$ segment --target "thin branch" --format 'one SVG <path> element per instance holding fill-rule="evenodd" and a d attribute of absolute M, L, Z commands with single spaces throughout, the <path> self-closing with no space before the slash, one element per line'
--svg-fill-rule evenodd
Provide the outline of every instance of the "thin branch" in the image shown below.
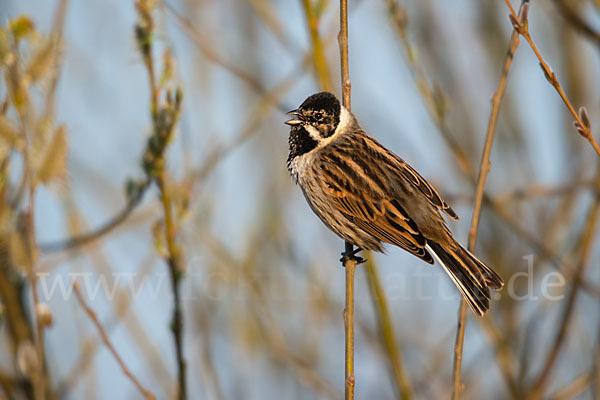
<path fill-rule="evenodd" d="M 490 161 L 490 157 L 498 114 L 505 89 L 508 75 L 514 54 L 519 44 L 519 34 L 516 28 L 512 34 L 509 44 L 509 48 L 506 56 L 500 81 L 491 101 L 492 107 L 489 120 L 484 147 L 480 164 L 473 212 L 469 234 L 468 247 L 471 252 L 475 250 L 477 234 L 483 201 L 483 193 L 486 180 L 491 167 Z M 454 350 L 453 377 L 453 393 L 452 398 L 456 400 L 460 398 L 461 384 L 460 377 L 466 320 L 467 304 L 462 297 L 458 315 L 458 324 Z M 527 0 L 522 2 L 520 13 L 521 17 L 525 20 L 527 11 L 529 4 Z"/>
<path fill-rule="evenodd" d="M 506 192 L 495 197 L 494 201 L 498 203 L 507 203 L 515 201 L 528 200 L 532 200 L 541 197 L 550 197 L 567 195 L 579 190 L 588 190 L 594 188 L 594 183 L 592 179 L 584 180 L 561 184 L 555 186 L 551 186 L 539 184 L 534 184 Z"/>
<path fill-rule="evenodd" d="M 333 87 L 329 69 L 325 55 L 323 43 L 320 37 L 318 27 L 319 19 L 315 12 L 313 3 L 312 5 L 310 0 L 303 0 L 302 3 L 306 16 L 306 20 L 308 27 L 312 44 L 313 57 L 312 58 L 316 74 L 323 89 L 327 91 L 332 91 Z"/>
<path fill-rule="evenodd" d="M 125 207 L 101 226 L 92 231 L 66 239 L 38 244 L 43 253 L 49 253 L 73 249 L 92 242 L 101 238 L 123 223 L 141 203 L 143 197 L 152 182 L 148 179 L 142 182 L 136 183 L 136 190 L 131 193 Z M 289 76 L 283 79 L 270 90 L 263 89 L 256 80 L 245 73 L 239 75 L 242 71 L 235 70 L 231 71 L 235 75 L 250 83 L 263 97 L 251 115 L 261 112 L 266 115 L 265 108 L 269 105 L 274 105 L 280 110 L 289 110 L 292 106 L 287 106 L 281 102 L 282 92 L 287 91 L 293 82 L 297 80 L 308 61 L 309 57 L 304 57 L 300 65 L 291 72 Z M 222 148 L 215 149 L 206 159 L 201 167 L 193 174 L 193 178 L 203 179 L 223 157 L 249 138 L 263 119 L 262 117 L 251 124 L 238 139 Z M 166 8 L 174 15 L 176 21 L 182 26 L 184 30 L 199 47 L 201 51 L 205 51 L 205 42 L 190 22 L 173 10 L 169 5 L 165 3 Z M 221 60 L 210 49 L 209 55 L 215 55 L 214 58 L 206 57 L 221 65 Z"/>
<path fill-rule="evenodd" d="M 562 273 L 568 273 L 574 275 L 577 267 L 576 263 L 571 264 L 567 264 L 563 258 L 541 241 L 535 238 L 533 234 L 529 232 L 522 226 L 515 219 L 508 211 L 504 209 L 500 203 L 492 199 L 488 196 L 484 194 L 484 200 L 486 204 L 494 214 L 512 230 L 519 238 L 528 244 L 541 259 L 540 262 L 545 260 L 549 261 L 556 270 Z M 591 282 L 581 282 L 582 288 L 588 293 L 593 296 L 600 297 L 600 288 Z"/>
<path fill-rule="evenodd" d="M 514 375 L 519 364 L 506 339 L 506 334 L 505 330 L 501 329 L 495 324 L 493 319 L 488 318 L 484 318 L 479 320 L 489 340 L 495 346 L 494 351 L 494 355 L 498 364 L 499 368 L 506 383 L 507 388 L 513 399 L 519 399 L 522 395 L 519 387 Z"/>
<path fill-rule="evenodd" d="M 392 26 L 398 35 L 403 45 L 405 52 L 405 56 L 412 73 L 416 88 L 419 92 L 422 100 L 431 118 L 435 123 L 438 128 L 442 138 L 449 147 L 456 159 L 461 170 L 469 177 L 474 176 L 474 172 L 467 154 L 462 149 L 457 141 L 453 137 L 451 130 L 446 122 L 445 114 L 447 110 L 445 96 L 436 82 L 430 82 L 427 78 L 424 67 L 419 61 L 417 55 L 420 52 L 413 45 L 408 38 L 407 31 L 408 20 L 406 11 L 404 7 L 396 1 L 392 0 L 386 0 L 386 3 Z"/>
<path fill-rule="evenodd" d="M 353 253 L 353 246 L 350 242 L 345 242 L 345 254 L 343 265 L 346 271 L 346 284 L 344 317 L 345 331 L 345 400 L 354 399 L 355 378 L 354 373 L 354 274 L 358 259 L 350 255 Z M 348 54 L 348 7 L 347 0 L 340 0 L 340 30 L 338 36 L 338 40 L 340 53 L 342 91 L 343 104 L 349 111 L 351 106 L 350 95 L 351 87 L 349 75 Z"/>
<path fill-rule="evenodd" d="M 343 104 L 349 111 L 351 107 L 351 101 L 350 97 L 351 91 L 351 85 L 349 75 L 348 52 L 348 15 L 347 0 L 340 0 L 340 30 L 338 36 L 338 40 L 340 51 L 341 73 L 341 77 L 343 100 Z"/>
<path fill-rule="evenodd" d="M 596 30 L 575 11 L 569 6 L 565 0 L 553 0 L 559 12 L 564 19 L 577 31 L 592 41 L 598 46 L 600 46 L 600 31 Z"/>
<path fill-rule="evenodd" d="M 303 58 L 302 62 L 287 76 L 273 86 L 261 99 L 248 115 L 243 131 L 235 138 L 229 142 L 217 146 L 209 152 L 200 166 L 193 171 L 186 179 L 191 181 L 192 187 L 204 181 L 208 175 L 217 165 L 221 161 L 232 152 L 258 132 L 258 128 L 272 112 L 274 105 L 281 104 L 280 100 L 291 88 L 292 86 L 303 73 L 310 61 L 310 54 L 306 54 Z M 293 107 L 286 107 L 288 110 Z"/>
<path fill-rule="evenodd" d="M 370 254 L 366 254 L 367 260 L 365 264 L 366 272 L 374 308 L 377 313 L 380 334 L 383 340 L 387 356 L 391 365 L 394 381 L 399 397 L 404 400 L 410 400 L 413 396 L 413 390 L 409 380 L 397 345 L 395 339 L 394 329 L 385 292 L 382 286 L 380 277 Z"/>
<path fill-rule="evenodd" d="M 345 329 L 345 399 L 348 400 L 354 399 L 355 378 L 354 373 L 354 275 L 357 263 L 355 259 L 350 258 L 344 264 L 346 275 L 345 308 L 343 313 Z M 351 254 L 353 250 L 352 244 L 346 242 L 345 249 L 346 254 Z"/>
<path fill-rule="evenodd" d="M 125 376 L 127 376 L 136 387 L 141 394 L 147 399 L 154 400 L 155 396 L 140 383 L 127 367 L 122 359 L 119 355 L 110 341 L 96 314 L 86 303 L 80 291 L 78 284 L 74 283 L 73 288 L 79 303 L 95 326 L 104 344 L 116 360 Z"/>
<path fill-rule="evenodd" d="M 176 88 L 174 94 L 170 89 L 166 88 L 164 83 L 157 85 L 153 66 L 154 62 L 152 40 L 154 33 L 153 2 L 146 0 L 139 0 L 135 3 L 139 17 L 139 21 L 135 26 L 135 32 L 138 46 L 148 73 L 151 92 L 150 104 L 153 127 L 153 134 L 150 138 L 142 159 L 143 168 L 148 178 L 155 181 L 159 190 L 164 219 L 166 248 L 165 254 L 161 254 L 165 260 L 170 275 L 174 302 L 171 326 L 176 352 L 178 384 L 177 399 L 182 400 L 187 399 L 186 372 L 186 364 L 184 359 L 183 340 L 183 315 L 181 303 L 180 284 L 184 269 L 181 264 L 181 251 L 175 240 L 177 228 L 172 212 L 172 200 L 167 185 L 167 178 L 165 153 L 173 137 L 176 125 L 180 117 L 183 94 L 180 88 Z M 165 69 L 171 58 L 165 57 Z"/>
<path fill-rule="evenodd" d="M 453 369 L 453 386 L 452 399 L 455 400 L 459 399 L 462 388 L 461 379 L 461 372 L 463 348 L 464 344 L 464 338 L 466 321 L 467 303 L 461 298 L 458 315 L 458 322 L 456 335 L 454 348 Z"/>
<path fill-rule="evenodd" d="M 486 180 L 491 167 L 490 160 L 491 150 L 495 134 L 495 130 L 500 107 L 505 90 L 508 75 L 514 55 L 519 45 L 519 32 L 515 29 L 512 33 L 504 63 L 501 79 L 495 92 L 492 97 L 491 103 L 492 107 L 489 120 L 484 147 L 480 164 L 476 190 L 475 201 L 469 233 L 468 247 L 470 251 L 474 251 L 476 244 L 477 235 L 479 223 L 483 202 L 483 193 Z M 521 18 L 526 18 L 527 9 L 529 8 L 529 0 L 524 0 L 521 5 L 520 14 Z"/>
<path fill-rule="evenodd" d="M 26 144 L 23 150 L 24 167 L 21 188 L 28 193 L 28 203 L 26 208 L 20 216 L 17 230 L 22 232 L 23 238 L 23 243 L 28 254 L 26 266 L 26 276 L 33 301 L 32 323 L 35 328 L 35 344 L 37 359 L 36 370 L 33 376 L 33 380 L 34 396 L 36 400 L 44 400 L 46 397 L 46 393 L 44 337 L 44 326 L 39 320 L 37 312 L 39 304 L 39 298 L 37 293 L 36 276 L 34 272 L 38 251 L 35 230 L 35 223 L 34 219 L 35 215 L 36 185 L 37 181 L 32 159 L 31 151 L 33 146 L 33 138 L 30 134 L 28 124 L 30 110 L 20 109 L 18 111 L 20 133 Z M 15 46 L 14 51 L 18 49 Z"/>
<path fill-rule="evenodd" d="M 44 339 L 44 325 L 38 317 L 39 301 L 39 297 L 37 293 L 37 282 L 36 275 L 34 271 L 34 256 L 30 255 L 31 263 L 28 267 L 26 275 L 29 283 L 33 301 L 34 312 L 32 312 L 32 319 L 35 327 L 36 339 L 35 343 L 37 352 L 37 360 L 36 383 L 34 386 L 35 400 L 44 400 L 46 397 L 46 378 Z M 29 201 L 28 208 L 24 215 L 26 225 L 27 238 L 28 242 L 27 247 L 30 254 L 34 254 L 38 251 L 36 247 L 34 214 L 35 206 L 35 191 L 36 187 L 29 159 L 28 150 L 25 150 L 26 165 L 29 184 Z"/>
<path fill-rule="evenodd" d="M 291 54 L 295 54 L 302 45 L 289 35 L 289 32 L 286 32 L 286 26 L 287 20 L 284 19 L 280 20 L 277 15 L 271 3 L 260 0 L 251 0 L 247 3 L 252 7 L 254 11 L 261 19 L 261 24 L 268 28 L 269 30 L 281 45 Z"/>
<path fill-rule="evenodd" d="M 600 329 L 597 329 L 595 349 L 594 350 L 595 359 L 593 363 L 591 371 L 592 377 L 593 382 L 591 392 L 592 392 L 592 396 L 596 398 L 600 397 Z M 600 328 L 600 318 L 597 323 Z"/>
<path fill-rule="evenodd" d="M 504 1 L 511 11 L 510 18 L 514 27 L 527 41 L 537 57 L 547 80 L 555 89 L 575 119 L 574 125 L 576 129 L 584 138 L 588 140 L 600 158 L 600 147 L 592 134 L 589 122 L 585 108 L 580 108 L 579 114 L 575 110 L 558 81 L 556 74 L 552 70 L 545 61 L 541 55 L 529 33 L 528 24 L 520 22 L 518 17 L 508 0 Z"/>
<path fill-rule="evenodd" d="M 336 399 L 340 398 L 339 394 L 331 383 L 317 373 L 312 363 L 293 352 L 285 340 L 285 336 L 268 306 L 268 296 L 263 290 L 261 285 L 248 285 L 247 287 L 251 294 L 247 306 L 250 314 L 254 315 L 264 342 L 270 350 L 269 354 L 279 363 L 291 371 L 296 373 L 292 374 L 299 383 L 309 386 L 317 393 L 325 398 Z M 255 276 L 251 274 L 252 269 L 236 258 L 220 239 L 209 232 L 205 232 L 200 239 L 213 255 L 231 268 L 244 274 L 244 279 L 253 280 Z M 258 259 L 262 249 L 253 249 L 253 256 Z"/>
<path fill-rule="evenodd" d="M 165 176 L 165 172 L 160 170 L 157 180 L 157 184 L 160 190 L 160 197 L 164 212 L 167 247 L 168 254 L 167 263 L 171 279 L 172 289 L 174 301 L 171 328 L 175 343 L 178 372 L 179 392 L 177 397 L 181 400 L 187 399 L 186 382 L 186 364 L 184 359 L 183 342 L 183 316 L 181 303 L 180 284 L 183 269 L 179 266 L 180 252 L 179 248 L 175 242 L 175 234 L 176 230 L 172 215 L 172 211 L 171 200 L 166 187 Z"/>
<path fill-rule="evenodd" d="M 593 246 L 597 226 L 600 213 L 600 193 L 597 192 L 595 199 L 589 210 L 586 220 L 587 222 L 582 231 L 578 242 L 581 243 L 579 261 L 573 279 L 573 285 L 569 294 L 561 319 L 557 334 L 543 364 L 543 368 L 539 375 L 531 387 L 530 392 L 530 398 L 537 399 L 543 396 L 544 387 L 550 375 L 557 360 L 567 335 L 571 319 L 573 315 L 577 296 L 582 285 L 585 270 L 589 260 Z M 597 182 L 600 182 L 600 169 L 597 176 Z"/>
<path fill-rule="evenodd" d="M 555 392 L 550 398 L 552 400 L 566 400 L 573 399 L 580 395 L 593 384 L 593 373 L 589 371 L 584 373 L 579 376 L 566 386 Z"/>
<path fill-rule="evenodd" d="M 162 1 L 167 10 L 172 14 L 176 22 L 196 44 L 198 48 L 207 59 L 222 67 L 241 80 L 245 82 L 256 91 L 274 104 L 276 104 L 280 111 L 287 112 L 290 108 L 280 103 L 278 99 L 272 96 L 272 94 L 265 88 L 261 82 L 234 64 L 222 58 L 212 46 L 210 40 L 206 39 L 193 25 L 193 24 L 181 15 L 168 3 Z"/>
<path fill-rule="evenodd" d="M 270 105 L 274 105 L 280 110 L 289 110 L 292 106 L 287 106 L 281 102 L 282 93 L 288 90 L 292 83 L 296 81 L 302 72 L 310 57 L 303 57 L 303 62 L 286 77 L 269 90 L 262 88 L 255 79 L 244 73 L 240 78 L 249 82 L 264 98 L 250 115 L 254 115 L 259 112 L 266 114 L 261 118 L 257 118 L 244 132 L 238 139 L 229 144 L 217 149 L 207 156 L 202 166 L 193 175 L 193 179 L 202 179 L 213 169 L 217 162 L 246 140 L 255 132 L 257 127 L 267 114 L 264 110 Z M 77 248 L 99 239 L 113 230 L 126 220 L 141 203 L 143 197 L 152 182 L 148 179 L 142 182 L 136 183 L 136 190 L 131 193 L 127 203 L 123 209 L 98 228 L 89 232 L 69 238 L 56 241 L 38 244 L 43 253 L 50 253 Z M 203 51 L 205 42 L 190 22 L 185 19 L 173 10 L 169 5 L 165 3 L 166 7 L 172 12 L 177 22 L 182 26 L 184 30 L 199 47 Z M 221 62 L 219 57 L 209 59 L 217 63 Z M 232 71 L 237 76 L 237 72 L 242 72 L 237 70 Z M 210 55 L 214 54 L 211 49 Z"/>
<path fill-rule="evenodd" d="M 144 194 L 149 186 L 150 181 L 146 180 L 140 184 L 138 190 L 133 196 L 129 198 L 125 207 L 101 226 L 91 231 L 75 236 L 66 239 L 62 239 L 54 242 L 40 243 L 39 247 L 42 252 L 49 253 L 73 249 L 90 243 L 101 238 L 112 231 L 121 224 L 128 218 L 141 202 Z"/>

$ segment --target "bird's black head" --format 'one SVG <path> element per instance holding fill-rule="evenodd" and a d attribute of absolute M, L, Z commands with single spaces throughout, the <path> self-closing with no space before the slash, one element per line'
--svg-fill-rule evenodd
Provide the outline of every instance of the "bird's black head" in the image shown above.
<path fill-rule="evenodd" d="M 340 121 L 341 105 L 336 96 L 328 92 L 320 92 L 309 97 L 303 102 L 299 108 L 288 113 L 297 116 L 285 123 L 293 127 L 301 125 L 310 133 L 314 140 L 325 139 L 333 135 Z"/>
<path fill-rule="evenodd" d="M 290 152 L 288 159 L 288 166 L 295 157 L 305 154 L 316 148 L 320 143 L 324 143 L 335 134 L 342 118 L 348 116 L 349 112 L 343 108 L 337 98 L 333 94 L 326 92 L 320 92 L 309 97 L 304 101 L 298 109 L 287 112 L 296 117 L 284 123 L 291 126 L 289 141 Z"/>

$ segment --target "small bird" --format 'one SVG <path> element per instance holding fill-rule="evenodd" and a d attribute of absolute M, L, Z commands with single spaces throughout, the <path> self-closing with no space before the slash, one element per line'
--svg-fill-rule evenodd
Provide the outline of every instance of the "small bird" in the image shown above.
<path fill-rule="evenodd" d="M 351 254 L 343 253 L 344 257 L 353 257 L 360 249 L 384 252 L 384 243 L 395 245 L 433 265 L 435 258 L 448 274 L 476 315 L 481 316 L 489 309 L 490 289 L 502 289 L 503 279 L 456 241 L 447 227 L 440 211 L 458 221 L 458 216 L 430 184 L 409 165 L 362 130 L 353 114 L 331 93 L 321 92 L 310 96 L 295 110 L 288 112 L 295 117 L 284 123 L 291 126 L 287 167 L 292 177 L 300 187 L 310 207 L 326 226 L 344 240 L 359 248 Z"/>

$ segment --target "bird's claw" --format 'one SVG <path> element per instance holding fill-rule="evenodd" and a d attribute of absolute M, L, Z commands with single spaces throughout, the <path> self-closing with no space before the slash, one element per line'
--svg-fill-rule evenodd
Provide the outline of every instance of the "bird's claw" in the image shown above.
<path fill-rule="evenodd" d="M 357 264 L 361 264 L 366 262 L 367 260 L 361 257 L 355 255 L 362 250 L 361 248 L 357 248 L 350 252 L 351 253 L 343 252 L 341 253 L 342 257 L 341 256 L 340 261 L 344 266 L 349 261 L 353 261 Z"/>

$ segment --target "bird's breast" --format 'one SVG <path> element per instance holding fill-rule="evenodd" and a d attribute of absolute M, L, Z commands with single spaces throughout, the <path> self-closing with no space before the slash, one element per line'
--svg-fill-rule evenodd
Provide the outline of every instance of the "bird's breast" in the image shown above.
<path fill-rule="evenodd" d="M 307 176 L 312 175 L 311 169 L 314 165 L 314 157 L 312 153 L 308 153 L 295 157 L 288 162 L 288 169 L 290 173 L 296 182 L 301 185 L 306 181 Z"/>

